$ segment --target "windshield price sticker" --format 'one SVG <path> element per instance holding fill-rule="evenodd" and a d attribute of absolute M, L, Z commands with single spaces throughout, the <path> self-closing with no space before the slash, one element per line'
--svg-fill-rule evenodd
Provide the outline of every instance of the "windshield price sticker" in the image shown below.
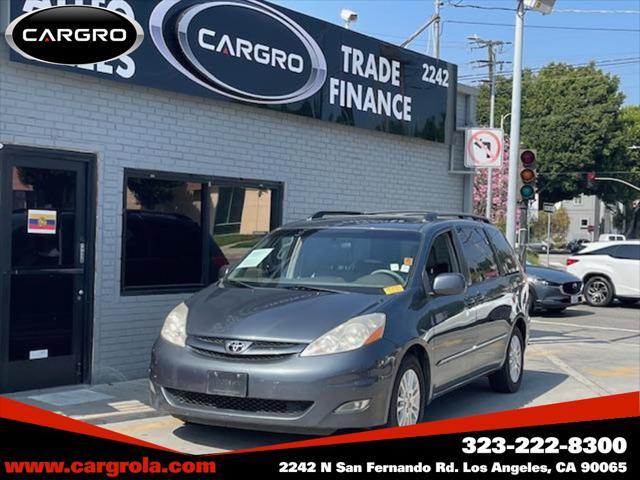
<path fill-rule="evenodd" d="M 250 268 L 257 267 L 273 250 L 273 248 L 265 248 L 263 249 L 258 249 L 254 250 L 246 256 L 244 260 L 238 265 L 238 268 Z"/>

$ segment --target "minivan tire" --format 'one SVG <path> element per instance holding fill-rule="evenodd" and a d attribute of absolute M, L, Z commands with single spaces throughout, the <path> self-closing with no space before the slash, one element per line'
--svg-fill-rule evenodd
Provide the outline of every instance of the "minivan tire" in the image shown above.
<path fill-rule="evenodd" d="M 587 303 L 592 306 L 599 307 L 604 307 L 608 306 L 612 303 L 614 296 L 614 291 L 613 286 L 607 278 L 603 276 L 592 276 L 586 282 L 584 288 L 584 296 Z"/>
<path fill-rule="evenodd" d="M 423 421 L 424 411 L 424 406 L 426 402 L 426 395 L 427 393 L 425 377 L 421 364 L 413 354 L 408 354 L 402 361 L 399 368 L 394 382 L 386 427 L 394 427 L 420 423 Z M 412 385 L 412 380 L 417 380 L 419 391 L 419 396 L 417 418 L 415 422 L 406 424 L 398 419 L 398 405 L 400 398 L 400 392 L 401 388 L 406 392 L 408 386 Z M 402 384 L 404 378 L 404 386 Z"/>
<path fill-rule="evenodd" d="M 507 347 L 506 356 L 502 366 L 500 369 L 489 375 L 489 381 L 490 385 L 494 391 L 502 393 L 513 393 L 519 390 L 522 381 L 524 370 L 524 346 L 523 337 L 520 328 L 514 328 Z M 519 357 L 519 373 L 516 380 L 513 379 L 512 371 L 513 363 Z"/>

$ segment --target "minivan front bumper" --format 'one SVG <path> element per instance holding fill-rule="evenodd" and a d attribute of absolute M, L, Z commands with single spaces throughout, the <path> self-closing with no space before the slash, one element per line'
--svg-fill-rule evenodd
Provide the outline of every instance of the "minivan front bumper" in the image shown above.
<path fill-rule="evenodd" d="M 248 429 L 315 434 L 327 434 L 339 429 L 374 427 L 386 423 L 390 395 L 399 349 L 387 340 L 383 339 L 354 351 L 322 356 L 302 357 L 297 354 L 273 361 L 209 358 L 187 347 L 178 347 L 159 338 L 153 347 L 150 369 L 152 406 L 188 422 Z M 212 395 L 209 389 L 210 372 L 247 374 L 247 395 L 242 397 Z M 369 400 L 368 408 L 352 413 L 335 413 L 342 404 L 358 400 Z"/>

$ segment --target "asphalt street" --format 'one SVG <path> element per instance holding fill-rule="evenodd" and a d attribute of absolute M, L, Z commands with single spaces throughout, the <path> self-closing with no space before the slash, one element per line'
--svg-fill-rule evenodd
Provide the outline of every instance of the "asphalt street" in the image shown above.
<path fill-rule="evenodd" d="M 426 409 L 427 421 L 451 418 L 640 390 L 640 303 L 630 307 L 615 306 L 608 308 L 595 308 L 584 305 L 570 309 L 559 315 L 540 315 L 533 317 L 531 340 L 525 359 L 525 375 L 521 390 L 514 394 L 497 394 L 490 390 L 487 379 L 481 379 L 436 400 Z M 107 385 L 53 389 L 9 395 L 13 398 L 177 450 L 197 454 L 217 452 L 303 439 L 308 437 L 183 424 L 178 420 L 155 411 L 149 406 L 146 379 Z"/>

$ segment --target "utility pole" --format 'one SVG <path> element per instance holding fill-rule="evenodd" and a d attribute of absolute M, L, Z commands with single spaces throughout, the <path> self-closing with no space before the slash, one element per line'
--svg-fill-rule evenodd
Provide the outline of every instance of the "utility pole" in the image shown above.
<path fill-rule="evenodd" d="M 433 56 L 437 59 L 439 59 L 440 51 L 440 24 L 441 20 L 440 13 L 440 8 L 442 4 L 442 0 L 434 0 L 434 13 L 430 19 L 415 32 L 399 45 L 404 48 L 405 48 L 423 32 L 431 26 L 434 39 Z M 428 50 L 426 54 L 429 54 Z"/>
<path fill-rule="evenodd" d="M 516 223 L 518 160 L 520 141 L 521 105 L 523 39 L 525 9 L 523 0 L 518 0 L 516 16 L 514 46 L 513 75 L 512 108 L 511 114 L 510 145 L 508 184 L 507 212 L 506 225 L 506 237 L 510 244 L 515 247 L 516 241 Z"/>
<path fill-rule="evenodd" d="M 440 48 L 441 24 L 440 9 L 442 4 L 442 0 L 434 0 L 434 20 L 433 24 L 434 54 L 433 56 L 437 59 L 441 58 L 440 57 Z"/>
<path fill-rule="evenodd" d="M 496 92 L 495 71 L 498 64 L 505 64 L 496 60 L 496 48 L 501 48 L 503 45 L 511 43 L 501 41 L 489 40 L 485 40 L 475 35 L 468 38 L 471 42 L 477 45 L 477 48 L 487 48 L 488 60 L 481 60 L 474 62 L 488 67 L 490 95 L 490 112 L 489 127 L 494 129 L 495 123 L 495 102 Z M 487 168 L 487 192 L 485 216 L 490 219 L 491 218 L 492 202 L 492 168 Z"/>

